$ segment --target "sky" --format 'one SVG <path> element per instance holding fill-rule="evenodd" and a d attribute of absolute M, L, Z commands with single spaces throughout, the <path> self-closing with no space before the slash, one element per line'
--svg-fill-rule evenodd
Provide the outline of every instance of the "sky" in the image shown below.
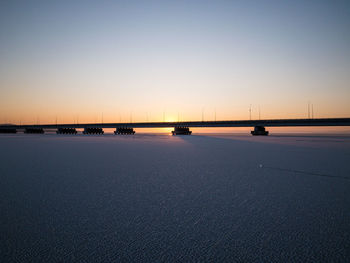
<path fill-rule="evenodd" d="M 150 121 L 225 120 L 250 119 L 250 113 L 252 119 L 302 118 L 308 117 L 308 104 L 313 105 L 314 117 L 350 117 L 350 1 L 261 1 L 131 1 L 31 1 L 1 0 L 0 5 L 0 123 L 66 123 Z"/>

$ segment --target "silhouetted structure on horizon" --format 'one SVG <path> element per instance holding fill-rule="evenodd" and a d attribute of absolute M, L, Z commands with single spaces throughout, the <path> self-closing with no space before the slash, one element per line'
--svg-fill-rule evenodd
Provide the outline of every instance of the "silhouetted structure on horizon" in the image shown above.
<path fill-rule="evenodd" d="M 221 121 L 198 121 L 176 122 L 153 122 L 107 123 L 67 124 L 54 124 L 32 125 L 0 125 L 0 133 L 15 133 L 19 130 L 24 130 L 25 133 L 44 133 L 44 129 L 57 129 L 57 134 L 76 134 L 76 129 L 84 129 L 83 134 L 104 134 L 103 128 L 115 128 L 115 134 L 135 134 L 134 128 L 174 128 L 173 135 L 189 135 L 192 133 L 189 128 L 208 127 L 254 127 L 254 131 L 250 131 L 252 135 L 268 135 L 269 133 L 264 127 L 304 127 L 308 126 L 312 127 L 329 126 L 350 126 L 350 118 L 319 118 L 317 119 L 292 119 L 258 120 Z"/>

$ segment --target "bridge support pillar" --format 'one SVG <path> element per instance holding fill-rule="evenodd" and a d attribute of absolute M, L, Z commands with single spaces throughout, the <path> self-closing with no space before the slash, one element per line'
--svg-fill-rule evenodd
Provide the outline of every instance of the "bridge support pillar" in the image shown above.
<path fill-rule="evenodd" d="M 1 128 L 0 131 L 0 133 L 17 133 L 17 130 L 14 128 L 5 129 L 7 128 Z"/>
<path fill-rule="evenodd" d="M 264 129 L 266 128 L 262 126 L 255 126 L 253 131 L 251 131 L 251 134 L 254 136 L 258 135 L 262 135 L 266 136 L 270 133 Z"/>
<path fill-rule="evenodd" d="M 77 134 L 77 132 L 75 128 L 57 128 L 59 129 L 55 132 L 58 134 Z"/>
<path fill-rule="evenodd" d="M 133 128 L 121 127 L 117 128 L 116 129 L 114 132 L 115 135 L 131 135 L 135 134 L 135 132 Z"/>
<path fill-rule="evenodd" d="M 33 134 L 43 134 L 44 132 L 43 128 L 26 128 L 24 132 L 24 133 Z"/>
<path fill-rule="evenodd" d="M 193 132 L 189 130 L 189 127 L 176 127 L 175 127 L 173 132 L 172 130 L 172 135 L 191 135 L 192 133 Z"/>
<path fill-rule="evenodd" d="M 83 134 L 104 134 L 104 132 L 102 128 L 84 128 Z"/>

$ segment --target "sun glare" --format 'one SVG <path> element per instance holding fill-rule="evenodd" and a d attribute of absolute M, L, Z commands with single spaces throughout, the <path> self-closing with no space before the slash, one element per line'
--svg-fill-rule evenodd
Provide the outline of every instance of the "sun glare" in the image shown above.
<path fill-rule="evenodd" d="M 165 122 L 176 122 L 178 121 L 174 118 L 167 118 L 166 117 Z"/>

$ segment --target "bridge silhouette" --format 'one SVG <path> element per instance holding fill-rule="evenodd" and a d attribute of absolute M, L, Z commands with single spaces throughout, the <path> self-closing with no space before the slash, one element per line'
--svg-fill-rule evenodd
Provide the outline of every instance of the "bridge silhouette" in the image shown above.
<path fill-rule="evenodd" d="M 25 133 L 44 133 L 44 130 L 51 129 L 57 129 L 57 134 L 75 134 L 77 133 L 76 129 L 84 129 L 84 134 L 102 134 L 104 128 L 116 128 L 115 134 L 135 134 L 134 128 L 174 128 L 173 135 L 182 134 L 191 134 L 190 128 L 209 127 L 253 127 L 252 135 L 268 135 L 268 131 L 265 130 L 265 127 L 304 127 L 339 126 L 350 126 L 350 118 L 317 118 L 315 119 L 277 119 L 255 120 L 236 120 L 214 121 L 191 121 L 169 122 L 140 122 L 118 123 L 99 123 L 49 124 L 14 125 L 0 125 L 0 133 L 15 133 L 20 130 L 24 130 Z"/>

